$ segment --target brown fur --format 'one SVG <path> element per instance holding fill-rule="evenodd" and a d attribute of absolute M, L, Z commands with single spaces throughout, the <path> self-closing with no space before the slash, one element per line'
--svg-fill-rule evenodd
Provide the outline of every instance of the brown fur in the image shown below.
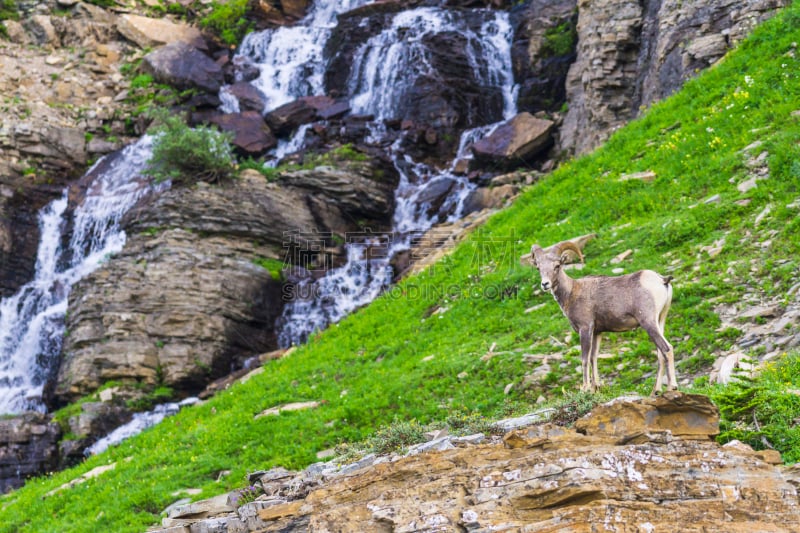
<path fill-rule="evenodd" d="M 658 350 L 659 371 L 653 393 L 662 387 L 662 378 L 666 377 L 669 391 L 677 388 L 674 366 L 673 348 L 664 336 L 664 324 L 672 297 L 671 276 L 662 276 L 654 271 L 646 270 L 620 276 L 588 276 L 578 279 L 568 277 L 561 266 L 569 260 L 566 252 L 575 252 L 582 260 L 582 255 L 575 245 L 567 241 L 544 250 L 536 244 L 531 249 L 532 262 L 539 270 L 542 277 L 542 288 L 551 292 L 575 331 L 579 333 L 581 341 L 583 379 L 582 390 L 594 391 L 600 386 L 597 368 L 597 355 L 602 333 L 629 331 L 641 327 L 645 329 Z"/>

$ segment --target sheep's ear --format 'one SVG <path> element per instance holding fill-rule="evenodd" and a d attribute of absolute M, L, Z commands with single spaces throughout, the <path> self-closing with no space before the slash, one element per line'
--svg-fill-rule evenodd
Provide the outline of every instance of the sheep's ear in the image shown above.
<path fill-rule="evenodd" d="M 565 252 L 561 254 L 560 259 L 560 263 L 563 265 L 571 261 L 571 257 L 569 252 Z"/>

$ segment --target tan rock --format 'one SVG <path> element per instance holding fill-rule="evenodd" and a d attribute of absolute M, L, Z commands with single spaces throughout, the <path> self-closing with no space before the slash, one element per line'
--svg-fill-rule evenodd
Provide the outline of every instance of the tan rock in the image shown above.
<path fill-rule="evenodd" d="M 708 439 L 645 440 L 621 445 L 613 412 L 626 419 L 633 413 L 645 415 L 645 427 L 653 434 L 665 435 L 714 423 L 714 411 L 703 397 L 668 392 L 667 398 L 623 398 L 599 407 L 587 416 L 585 426 L 602 429 L 597 435 L 582 435 L 573 429 L 547 424 L 512 431 L 504 437 L 504 444 L 466 444 L 384 461 L 369 460 L 368 465 L 320 475 L 320 464 L 294 476 L 284 470 L 258 475 L 274 502 L 261 502 L 255 531 L 363 532 L 368 531 L 518 531 L 595 533 L 602 530 L 629 533 L 676 531 L 695 533 L 761 532 L 790 533 L 800 521 L 800 506 L 795 485 L 800 483 L 800 468 L 777 468 L 762 460 L 757 453 L 742 444 L 722 447 Z M 296 497 L 297 485 L 309 488 L 307 496 Z M 200 531 L 219 522 L 210 522 L 193 525 Z M 605 429 L 611 419 L 612 430 Z"/>
<path fill-rule="evenodd" d="M 704 440 L 719 434 L 719 410 L 706 396 L 669 391 L 660 396 L 647 398 L 619 398 L 595 408 L 591 414 L 577 421 L 574 428 L 579 432 L 591 436 L 612 437 L 623 443 L 648 432 L 669 431 L 673 437 Z"/>
<path fill-rule="evenodd" d="M 294 502 L 286 503 L 265 508 L 258 511 L 258 516 L 261 520 L 270 521 L 285 517 L 299 514 L 304 503 L 303 501 L 296 501 Z"/>
<path fill-rule="evenodd" d="M 131 14 L 125 14 L 118 17 L 117 22 L 117 29 L 125 37 L 135 43 L 141 48 L 150 48 L 180 41 L 194 46 L 201 49 L 205 49 L 205 45 L 200 31 L 196 28 L 187 24 L 173 22 L 167 19 L 157 19 Z"/>

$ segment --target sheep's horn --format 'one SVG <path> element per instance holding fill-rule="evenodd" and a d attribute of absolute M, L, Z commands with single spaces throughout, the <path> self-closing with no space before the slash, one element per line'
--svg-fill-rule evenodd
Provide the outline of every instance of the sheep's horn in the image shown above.
<path fill-rule="evenodd" d="M 554 248 L 558 255 L 562 254 L 566 251 L 570 251 L 575 253 L 578 257 L 581 262 L 585 262 L 584 261 L 583 255 L 581 250 L 574 242 L 568 241 L 563 241 L 554 246 Z"/>

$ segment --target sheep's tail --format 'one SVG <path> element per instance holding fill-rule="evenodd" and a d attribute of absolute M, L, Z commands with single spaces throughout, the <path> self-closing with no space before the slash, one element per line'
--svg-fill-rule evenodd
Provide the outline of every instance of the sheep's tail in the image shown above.
<path fill-rule="evenodd" d="M 662 280 L 664 285 L 668 287 L 673 279 L 674 279 L 673 276 L 662 276 Z"/>

